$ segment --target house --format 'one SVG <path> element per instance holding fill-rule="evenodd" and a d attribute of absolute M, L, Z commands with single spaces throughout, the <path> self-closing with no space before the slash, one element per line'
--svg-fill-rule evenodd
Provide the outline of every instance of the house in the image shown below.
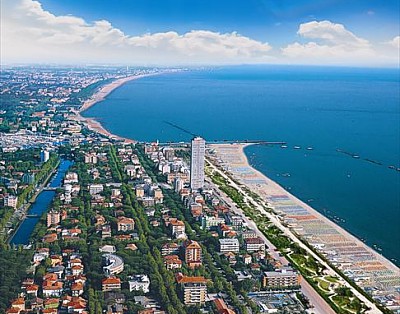
<path fill-rule="evenodd" d="M 263 240 L 259 237 L 255 237 L 257 238 L 245 238 L 244 240 L 245 244 L 245 248 L 247 252 L 255 252 L 261 250 L 265 250 L 265 244 Z"/>
<path fill-rule="evenodd" d="M 235 314 L 236 312 L 231 309 L 229 309 L 222 298 L 217 298 L 213 301 L 218 313 L 219 314 Z"/>
<path fill-rule="evenodd" d="M 44 298 L 45 297 L 59 297 L 62 295 L 63 289 L 63 284 L 61 281 L 51 282 L 44 281 L 43 284 L 42 289 Z"/>
<path fill-rule="evenodd" d="M 73 276 L 78 276 L 82 274 L 83 274 L 84 270 L 84 266 L 82 265 L 75 265 L 71 267 L 71 271 Z"/>
<path fill-rule="evenodd" d="M 122 304 L 126 302 L 126 298 L 124 294 L 119 292 L 111 291 L 104 293 L 104 299 L 106 303 L 118 303 Z"/>
<path fill-rule="evenodd" d="M 109 278 L 104 278 L 102 281 L 102 290 L 103 292 L 116 290 L 120 290 L 121 288 L 121 281 L 119 278 L 113 277 L 107 277 Z"/>
<path fill-rule="evenodd" d="M 130 243 L 126 245 L 125 249 L 133 251 L 136 251 L 138 249 L 136 245 L 134 243 Z"/>
<path fill-rule="evenodd" d="M 185 224 L 183 221 L 173 218 L 174 219 L 170 219 L 169 224 L 170 222 L 171 232 L 174 237 L 175 235 L 175 238 L 180 239 L 186 239 L 187 237 L 185 231 Z"/>
<path fill-rule="evenodd" d="M 44 241 L 42 242 L 48 243 L 52 243 L 58 240 L 56 239 L 58 238 L 56 233 L 52 233 L 45 235 L 42 240 Z"/>
<path fill-rule="evenodd" d="M 100 193 L 104 191 L 103 190 L 104 188 L 102 184 L 93 184 L 89 185 L 89 191 L 90 195 L 95 195 Z"/>
<path fill-rule="evenodd" d="M 219 239 L 219 249 L 221 253 L 225 253 L 229 252 L 238 253 L 239 251 L 239 242 L 237 238 L 222 238 L 224 239 Z"/>
<path fill-rule="evenodd" d="M 34 253 L 33 259 L 33 263 L 35 264 L 39 264 L 42 260 L 44 260 L 49 256 L 48 251 L 46 255 L 46 253 L 41 253 L 35 252 L 37 253 Z"/>
<path fill-rule="evenodd" d="M 236 254 L 232 252 L 228 252 L 224 253 L 224 255 L 227 259 L 231 265 L 235 265 L 237 261 L 236 258 Z"/>
<path fill-rule="evenodd" d="M 103 246 L 99 248 L 100 253 L 101 252 L 108 253 L 115 253 L 116 251 L 116 247 L 112 245 L 103 245 Z"/>
<path fill-rule="evenodd" d="M 101 233 L 102 239 L 104 239 L 112 236 L 111 230 L 111 226 L 109 225 L 103 225 L 101 228 Z"/>
<path fill-rule="evenodd" d="M 84 158 L 84 162 L 87 163 L 93 164 L 97 164 L 98 159 L 96 155 L 97 154 L 92 153 L 88 153 L 86 154 L 85 154 Z"/>
<path fill-rule="evenodd" d="M 182 262 L 179 258 L 178 255 L 166 255 L 168 256 L 164 256 L 164 265 L 165 265 L 167 269 L 171 270 L 174 269 L 178 269 L 182 267 Z"/>
<path fill-rule="evenodd" d="M 3 199 L 3 203 L 5 207 L 7 207 L 5 206 L 11 207 L 15 209 L 17 206 L 18 201 L 18 197 L 13 195 L 8 194 L 7 193 Z"/>
<path fill-rule="evenodd" d="M 247 254 L 246 253 L 243 257 L 243 260 L 244 264 L 249 265 L 247 264 L 251 264 L 252 260 L 252 259 L 251 255 Z"/>
<path fill-rule="evenodd" d="M 179 245 L 176 243 L 170 242 L 172 243 L 167 243 L 162 246 L 161 253 L 163 256 L 173 254 L 178 254 L 179 252 Z"/>
<path fill-rule="evenodd" d="M 26 294 L 28 295 L 37 297 L 38 289 L 39 291 L 39 286 L 34 284 L 27 286 L 25 289 Z"/>
<path fill-rule="evenodd" d="M 25 299 L 23 298 L 18 298 L 14 300 L 11 304 L 11 308 L 18 309 L 20 311 L 25 311 Z"/>
<path fill-rule="evenodd" d="M 116 304 L 109 304 L 107 305 L 107 309 L 105 313 L 108 314 L 123 314 L 124 312 L 124 306 L 122 304 L 118 304 L 118 303 Z"/>
<path fill-rule="evenodd" d="M 73 283 L 71 286 L 71 292 L 72 296 L 79 296 L 83 294 L 84 290 L 83 284 L 78 282 L 79 283 Z"/>
<path fill-rule="evenodd" d="M 78 183 L 78 174 L 74 172 L 69 172 L 65 175 L 64 180 L 64 184 L 69 184 Z"/>
<path fill-rule="evenodd" d="M 128 280 L 129 286 L 129 290 L 132 291 L 138 291 L 142 290 L 144 293 L 148 293 L 150 290 L 149 291 L 150 284 L 150 280 L 148 276 L 143 274 L 139 275 L 136 275 L 129 277 L 129 282 Z"/>
<path fill-rule="evenodd" d="M 201 221 L 202 229 L 206 230 L 210 230 L 211 228 L 216 227 L 221 224 L 225 224 L 225 219 L 222 217 L 210 216 L 204 215 L 201 217 Z"/>
<path fill-rule="evenodd" d="M 130 231 L 134 230 L 134 228 L 135 224 L 134 219 L 125 217 L 118 217 L 117 226 L 117 230 L 120 231 Z"/>

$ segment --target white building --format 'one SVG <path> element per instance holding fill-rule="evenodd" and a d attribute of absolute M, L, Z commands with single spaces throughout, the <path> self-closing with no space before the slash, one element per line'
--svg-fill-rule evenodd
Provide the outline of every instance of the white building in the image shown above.
<path fill-rule="evenodd" d="M 239 242 L 237 238 L 222 238 L 224 239 L 219 239 L 220 252 L 223 253 L 231 252 L 236 253 L 240 252 L 239 251 Z"/>
<path fill-rule="evenodd" d="M 5 196 L 3 200 L 4 202 L 4 206 L 13 207 L 11 208 L 16 208 L 17 206 L 18 201 L 18 197 L 13 195 L 8 194 L 8 195 Z"/>
<path fill-rule="evenodd" d="M 101 184 L 92 184 L 90 185 L 89 186 L 89 191 L 90 195 L 94 195 L 102 192 L 103 190 L 103 185 Z"/>
<path fill-rule="evenodd" d="M 204 230 L 208 230 L 213 227 L 216 227 L 221 224 L 225 224 L 225 220 L 223 217 L 207 216 L 202 216 L 201 221 L 203 231 Z"/>
<path fill-rule="evenodd" d="M 78 183 L 78 174 L 74 172 L 68 172 L 65 176 L 64 180 L 64 184 L 69 184 Z"/>
<path fill-rule="evenodd" d="M 129 277 L 130 280 L 128 281 L 129 285 L 129 290 L 132 291 L 138 291 L 142 290 L 144 293 L 148 293 L 150 291 L 149 286 L 150 288 L 150 280 L 148 276 L 143 274 L 139 275 L 137 275 Z"/>
<path fill-rule="evenodd" d="M 40 155 L 41 159 L 42 164 L 43 163 L 48 161 L 50 156 L 50 155 L 49 151 L 45 150 L 42 150 Z"/>
<path fill-rule="evenodd" d="M 101 257 L 103 257 L 103 269 L 104 273 L 108 276 L 113 275 L 120 273 L 124 270 L 124 263 L 121 257 L 118 256 L 113 254 L 105 254 Z"/>
<path fill-rule="evenodd" d="M 259 237 L 255 237 L 257 238 L 247 238 L 244 240 L 245 244 L 245 248 L 247 252 L 254 252 L 262 250 L 260 251 L 265 251 L 265 244 L 263 240 Z"/>
<path fill-rule="evenodd" d="M 197 137 L 192 140 L 191 145 L 191 158 L 190 181 L 190 186 L 192 190 L 196 190 L 201 189 L 204 185 L 204 181 L 205 173 L 204 175 L 205 153 L 205 141 L 202 137 Z"/>
<path fill-rule="evenodd" d="M 175 178 L 174 184 L 174 188 L 175 192 L 179 193 L 183 188 L 184 186 L 184 180 L 180 179 L 182 178 L 176 177 L 178 178 Z"/>

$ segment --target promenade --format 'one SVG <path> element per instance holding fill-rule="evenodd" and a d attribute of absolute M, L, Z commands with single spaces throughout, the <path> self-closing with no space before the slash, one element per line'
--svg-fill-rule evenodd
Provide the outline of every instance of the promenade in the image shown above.
<path fill-rule="evenodd" d="M 222 168 L 230 172 L 236 180 L 245 185 L 252 191 L 260 195 L 269 207 L 273 209 L 274 214 L 268 213 L 260 206 L 269 219 L 276 225 L 290 238 L 308 251 L 331 272 L 335 274 L 334 270 L 298 239 L 302 238 L 319 251 L 327 260 L 371 295 L 381 303 L 386 305 L 391 304 L 395 308 L 400 296 L 396 288 L 400 286 L 400 271 L 395 265 L 361 241 L 288 192 L 261 173 L 250 166 L 243 150 L 246 144 L 216 144 L 208 146 L 214 151 L 214 158 Z M 380 313 L 378 309 L 362 295 L 348 284 L 345 285 L 352 289 L 355 295 L 373 309 L 369 313 Z M 241 190 L 240 186 L 234 187 Z"/>

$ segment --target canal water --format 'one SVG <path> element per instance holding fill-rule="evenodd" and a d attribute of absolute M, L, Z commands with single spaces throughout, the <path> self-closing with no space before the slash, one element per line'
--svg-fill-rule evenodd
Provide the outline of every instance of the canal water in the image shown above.
<path fill-rule="evenodd" d="M 42 191 L 36 199 L 35 203 L 33 203 L 28 212 L 28 215 L 34 215 L 38 217 L 27 217 L 22 223 L 12 238 L 10 244 L 29 244 L 29 239 L 35 227 L 43 213 L 47 211 L 56 193 L 55 191 Z M 62 159 L 58 168 L 57 173 L 51 180 L 48 186 L 53 187 L 61 187 L 61 184 L 66 172 L 67 172 L 72 163 L 71 161 Z"/>

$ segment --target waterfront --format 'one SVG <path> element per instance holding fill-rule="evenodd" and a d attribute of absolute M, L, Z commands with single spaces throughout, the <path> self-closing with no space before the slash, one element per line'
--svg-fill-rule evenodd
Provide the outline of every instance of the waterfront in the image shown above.
<path fill-rule="evenodd" d="M 27 215 L 32 215 L 32 217 L 26 217 L 22 223 L 21 223 L 13 237 L 11 238 L 10 243 L 15 245 L 22 244 L 28 244 L 30 236 L 43 213 L 48 210 L 50 204 L 54 197 L 56 193 L 55 191 L 49 191 L 43 190 L 38 196 L 35 201 L 31 206 L 28 211 Z M 68 160 L 61 160 L 59 167 L 58 167 L 56 175 L 52 178 L 48 185 L 50 187 L 60 187 L 65 174 L 68 170 L 72 163 Z"/>
<path fill-rule="evenodd" d="M 399 147 L 393 143 L 399 142 L 400 127 L 398 123 L 399 113 L 398 105 L 399 100 L 397 71 L 388 69 L 346 69 L 304 68 L 272 67 L 257 69 L 239 68 L 175 74 L 141 79 L 127 84 L 114 91 L 102 102 L 86 111 L 83 115 L 96 118 L 111 132 L 121 136 L 141 140 L 181 141 L 190 139 L 192 135 L 173 127 L 165 122 L 172 122 L 193 133 L 200 134 L 209 140 L 240 139 L 282 140 L 288 142 L 288 150 L 277 147 L 256 146 L 248 148 L 247 152 L 252 165 L 278 182 L 318 210 L 333 219 L 338 218 L 343 227 L 360 238 L 366 239 L 369 245 L 378 244 L 385 256 L 399 260 L 400 254 L 397 245 L 400 235 L 397 224 L 400 218 L 398 191 L 400 187 L 399 173 L 386 166 L 399 165 Z M 339 154 L 338 148 L 343 149 L 380 162 L 385 165 L 381 166 Z M 386 217 L 378 233 L 376 221 L 382 221 Z M 305 150 L 310 146 L 314 150 Z M 293 149 L 296 144 L 300 149 Z"/>
<path fill-rule="evenodd" d="M 400 279 L 400 269 L 359 240 L 306 204 L 285 190 L 272 180 L 250 166 L 247 158 L 243 151 L 245 146 L 241 144 L 219 144 L 211 146 L 210 159 L 223 169 L 227 169 L 238 183 L 231 182 L 236 189 L 244 193 L 242 187 L 247 185 L 248 191 L 254 192 L 265 200 L 268 207 L 272 208 L 274 212 L 268 212 L 253 199 L 252 205 L 263 213 L 274 225 L 279 227 L 286 236 L 302 247 L 325 267 L 325 274 L 336 276 L 336 271 L 332 266 L 339 270 L 345 275 L 366 291 L 370 292 L 374 291 L 374 298 L 388 301 L 390 295 L 397 299 L 398 295 L 397 287 Z M 379 313 L 379 310 L 355 290 L 353 288 L 353 293 L 371 308 L 371 313 Z M 310 249 L 309 246 L 314 247 L 329 263 L 327 263 Z M 343 284 L 352 289 L 345 279 L 340 275 Z M 310 246 L 304 245 L 299 239 L 305 239 Z"/>

